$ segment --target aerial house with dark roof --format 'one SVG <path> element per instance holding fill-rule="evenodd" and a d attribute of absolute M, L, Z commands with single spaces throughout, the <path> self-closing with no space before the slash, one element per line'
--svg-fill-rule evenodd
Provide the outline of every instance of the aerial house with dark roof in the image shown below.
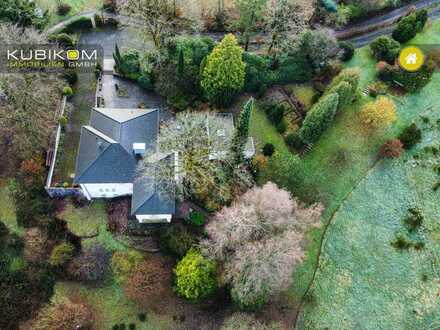
<path fill-rule="evenodd" d="M 77 158 L 74 183 L 80 186 L 86 198 L 90 200 L 97 198 L 113 198 L 125 196 L 132 196 L 131 214 L 140 222 L 147 223 L 170 222 L 175 210 L 175 202 L 174 183 L 167 185 L 167 190 L 162 187 L 163 183 L 157 183 L 155 177 L 136 176 L 136 169 L 139 161 L 145 158 L 153 158 L 159 162 L 166 162 L 173 168 L 177 162 L 175 154 L 157 156 L 157 142 L 159 126 L 159 109 L 118 109 L 94 108 L 91 113 L 89 126 L 82 126 L 79 150 Z"/>

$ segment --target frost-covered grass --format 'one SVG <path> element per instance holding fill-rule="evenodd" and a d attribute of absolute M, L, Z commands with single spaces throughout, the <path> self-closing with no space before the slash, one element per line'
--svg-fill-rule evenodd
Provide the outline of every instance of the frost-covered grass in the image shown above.
<path fill-rule="evenodd" d="M 440 212 L 440 192 L 434 192 L 432 188 L 440 179 L 433 169 L 436 164 L 440 164 L 440 158 L 422 150 L 426 145 L 439 145 L 440 135 L 439 118 L 440 100 L 437 95 L 440 88 L 440 74 L 436 73 L 429 85 L 419 92 L 396 99 L 399 116 L 398 122 L 381 137 L 394 136 L 405 126 L 416 120 L 423 128 L 424 142 L 414 150 L 399 160 L 378 162 L 375 166 L 373 160 L 379 144 L 366 137 L 362 139 L 354 130 L 353 122 L 338 117 L 336 124 L 323 138 L 307 158 L 309 173 L 321 174 L 322 178 L 312 178 L 317 191 L 328 207 L 325 218 L 330 217 L 337 210 L 326 235 L 317 275 L 311 290 L 311 297 L 305 304 L 300 319 L 299 328 L 310 329 L 433 329 L 439 326 L 440 305 L 436 296 L 440 289 L 439 273 L 440 259 L 440 228 L 438 224 Z M 397 230 L 405 230 L 402 221 L 409 207 L 419 206 L 425 217 L 423 229 L 426 247 L 420 251 L 399 251 L 390 245 Z M 346 141 L 356 156 L 337 177 L 335 162 L 322 162 L 332 153 L 331 146 L 338 142 Z M 362 85 L 367 86 L 372 65 L 367 63 L 369 49 L 363 48 L 348 65 L 362 65 L 363 71 Z M 435 43 L 439 41 L 440 23 L 436 23 L 414 40 L 418 43 Z M 423 123 L 421 116 L 430 118 L 430 123 Z M 413 158 L 415 153 L 420 154 L 420 161 Z"/>

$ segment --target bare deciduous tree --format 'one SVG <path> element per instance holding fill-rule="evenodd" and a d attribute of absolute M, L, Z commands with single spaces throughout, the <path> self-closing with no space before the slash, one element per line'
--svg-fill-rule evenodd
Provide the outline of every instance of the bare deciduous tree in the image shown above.
<path fill-rule="evenodd" d="M 165 38 L 173 33 L 173 24 L 175 21 L 175 2 L 171 0 L 118 0 L 118 7 L 120 11 L 140 21 L 143 27 L 143 31 L 146 35 L 150 36 L 157 48 L 161 48 L 162 45 Z"/>
<path fill-rule="evenodd" d="M 185 198 L 196 195 L 214 195 L 220 200 L 224 201 L 230 198 L 231 190 L 229 177 L 230 173 L 231 163 L 227 156 L 232 137 L 225 132 L 225 127 L 222 123 L 223 119 L 215 114 L 191 112 L 187 111 L 177 115 L 175 120 L 168 123 L 161 128 L 159 136 L 159 152 L 166 154 L 173 152 L 177 153 L 178 159 L 177 173 L 164 162 L 156 162 L 147 157 L 140 165 L 138 171 L 142 176 L 155 178 L 162 181 L 160 185 L 169 186 L 169 182 L 173 180 L 176 173 L 181 183 L 179 186 Z M 240 168 L 235 170 L 236 179 L 235 184 L 243 183 L 248 186 L 250 179 L 246 172 L 240 172 Z"/>
<path fill-rule="evenodd" d="M 295 36 L 296 36 L 306 28 L 307 24 L 307 18 L 301 5 L 296 1 L 293 2 L 289 0 L 272 0 L 268 7 L 268 11 L 266 15 L 267 19 L 267 29 L 271 35 L 271 40 L 268 52 L 275 57 L 281 48 L 281 44 L 290 40 Z"/>
<path fill-rule="evenodd" d="M 273 183 L 269 183 L 261 188 L 256 187 L 248 191 L 229 207 L 225 207 L 206 228 L 209 238 L 201 243 L 203 250 L 208 256 L 224 262 L 225 266 L 224 278 L 232 287 L 231 292 L 234 300 L 245 306 L 251 306 L 257 301 L 265 301 L 268 296 L 276 294 L 288 288 L 291 283 L 291 275 L 296 264 L 302 259 L 303 253 L 301 242 L 306 231 L 313 227 L 319 226 L 322 207 L 318 204 L 307 208 L 299 204 L 297 200 L 291 198 L 289 193 L 280 189 Z"/>
<path fill-rule="evenodd" d="M 55 123 L 54 116 L 60 97 L 61 82 L 55 74 L 50 75 L 42 72 L 11 74 L 0 74 L 0 89 L 1 93 L 0 112 L 0 144 L 10 155 L 12 159 L 21 159 L 30 158 L 34 152 L 40 152 L 42 148 L 46 147 L 51 133 L 51 128 Z M 32 29 L 25 29 L 9 24 L 0 24 L 0 43 L 4 45 L 9 44 L 32 45 L 48 43 L 45 36 Z"/>

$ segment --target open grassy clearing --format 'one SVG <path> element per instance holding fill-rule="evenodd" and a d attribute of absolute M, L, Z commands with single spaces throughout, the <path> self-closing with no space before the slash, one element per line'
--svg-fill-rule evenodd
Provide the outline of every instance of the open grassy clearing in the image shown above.
<path fill-rule="evenodd" d="M 85 237 L 94 236 L 91 238 L 83 239 L 82 243 L 86 247 L 98 243 L 112 251 L 122 251 L 127 250 L 127 247 L 115 238 L 113 234 L 107 230 L 107 220 L 106 205 L 104 201 L 94 201 L 91 205 L 80 208 L 76 208 L 70 203 L 68 203 L 64 211 L 58 216 L 62 219 L 66 221 L 70 230 L 75 234 L 81 237 Z"/>
<path fill-rule="evenodd" d="M 439 196 L 431 190 L 436 181 L 431 167 L 413 167 L 413 163 L 402 161 L 396 164 L 380 163 L 372 170 L 364 172 L 366 176 L 352 194 L 347 194 L 348 198 L 334 218 L 324 243 L 324 252 L 315 282 L 312 288 L 312 301 L 306 305 L 301 320 L 300 328 L 342 328 L 363 328 L 367 329 L 388 328 L 430 328 L 435 320 L 434 314 L 439 313 L 438 306 L 433 301 L 433 292 L 438 292 L 438 278 L 431 268 L 432 261 L 439 252 L 438 237 Z M 428 220 L 426 225 L 429 230 L 426 250 L 418 253 L 410 252 L 397 253 L 390 245 L 396 229 L 402 226 L 401 219 L 408 207 L 412 207 L 417 200 Z M 420 92 L 403 97 L 398 103 L 399 121 L 388 134 L 394 135 L 405 125 L 419 118 L 420 115 L 430 113 L 435 119 L 440 105 L 437 94 L 440 89 L 440 74 L 436 73 L 431 83 Z M 439 42 L 439 22 L 413 41 L 415 43 Z M 433 136 L 432 126 L 428 125 L 424 131 L 426 143 L 439 140 L 439 135 Z M 367 51 L 365 47 L 350 64 L 365 62 Z M 363 147 L 372 153 L 378 149 L 366 142 Z M 331 208 L 337 207 L 339 201 L 332 200 Z M 427 284 L 420 279 L 428 275 Z"/>
<path fill-rule="evenodd" d="M 415 152 L 422 155 L 420 160 L 413 159 L 414 152 L 407 154 L 401 160 L 381 162 L 372 170 L 349 197 L 335 216 L 325 240 L 319 270 L 312 289 L 312 300 L 305 305 L 305 309 L 301 319 L 300 328 L 311 329 L 323 328 L 366 329 L 432 329 L 439 325 L 440 305 L 438 299 L 440 284 L 438 269 L 440 262 L 439 192 L 434 192 L 432 187 L 439 179 L 432 166 L 440 162 L 440 157 L 431 155 L 423 150 L 424 146 L 432 146 L 433 142 L 440 140 L 440 127 L 427 124 L 424 129 L 425 141 Z M 409 207 L 419 206 L 426 219 L 420 236 L 424 238 L 426 246 L 420 252 L 413 249 L 399 251 L 390 244 L 397 231 L 405 230 L 403 222 Z M 440 118 L 437 111 L 430 121 L 434 122 Z"/>

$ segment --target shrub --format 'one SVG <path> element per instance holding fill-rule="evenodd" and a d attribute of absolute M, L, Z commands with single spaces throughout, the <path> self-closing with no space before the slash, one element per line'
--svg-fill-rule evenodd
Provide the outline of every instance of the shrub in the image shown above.
<path fill-rule="evenodd" d="M 263 170 L 268 167 L 267 166 L 268 162 L 268 158 L 265 156 L 261 154 L 259 154 L 255 156 L 252 161 L 252 166 L 251 168 L 254 176 L 257 176 L 260 170 Z"/>
<path fill-rule="evenodd" d="M 65 71 L 63 75 L 64 79 L 71 85 L 74 85 L 78 80 L 78 74 L 76 70 L 72 69 L 69 69 Z"/>
<path fill-rule="evenodd" d="M 358 87 L 360 78 L 360 70 L 357 68 L 352 68 L 350 69 L 346 69 L 342 71 L 333 79 L 331 83 L 327 88 L 324 96 L 334 93 L 338 94 L 338 110 L 346 107 L 352 103 L 357 94 Z"/>
<path fill-rule="evenodd" d="M 422 31 L 428 19 L 428 12 L 424 9 L 413 13 L 401 19 L 397 27 L 393 32 L 392 37 L 401 43 L 405 43 L 415 37 L 417 33 Z"/>
<path fill-rule="evenodd" d="M 118 199 L 109 201 L 107 208 L 108 223 L 108 227 L 109 231 L 114 232 L 119 234 L 123 234 L 127 230 L 128 226 L 128 220 L 130 213 L 130 201 L 127 199 Z"/>
<path fill-rule="evenodd" d="M 389 77 L 388 82 L 395 84 L 397 83 L 398 86 L 409 92 L 415 92 L 421 89 L 427 85 L 430 81 L 435 69 L 435 63 L 431 60 L 427 60 L 423 66 L 419 70 L 415 72 L 410 72 L 405 70 L 399 66 L 395 66 L 391 68 L 391 74 Z"/>
<path fill-rule="evenodd" d="M 339 47 L 341 50 L 341 60 L 345 62 L 351 60 L 353 57 L 355 52 L 355 48 L 353 44 L 349 42 L 339 42 Z"/>
<path fill-rule="evenodd" d="M 48 21 L 48 16 L 45 12 L 43 16 L 39 14 L 39 9 L 34 1 L 3 0 L 0 3 L 0 19 L 3 21 L 9 21 L 20 26 L 29 26 L 33 25 L 37 29 L 41 30 L 47 25 Z"/>
<path fill-rule="evenodd" d="M 355 94 L 354 94 L 351 86 L 348 82 L 342 81 L 337 85 L 332 88 L 329 92 L 331 94 L 335 93 L 334 94 L 338 95 L 338 110 L 341 110 L 352 104 Z"/>
<path fill-rule="evenodd" d="M 68 14 L 71 10 L 71 6 L 69 4 L 63 3 L 59 3 L 57 10 L 58 15 L 63 16 Z"/>
<path fill-rule="evenodd" d="M 285 133 L 287 129 L 287 125 L 285 121 L 286 120 L 282 120 L 277 126 L 277 130 L 280 134 L 284 134 Z"/>
<path fill-rule="evenodd" d="M 203 257 L 199 251 L 192 249 L 185 256 L 177 265 L 174 271 L 176 278 L 176 292 L 181 296 L 192 301 L 198 301 L 207 297 L 213 294 L 217 288 L 216 275 L 216 267 L 215 263 Z"/>
<path fill-rule="evenodd" d="M 52 35 L 49 37 L 49 41 L 58 43 L 61 46 L 67 49 L 74 48 L 76 44 L 76 39 L 70 35 L 66 33 L 58 33 L 60 34 Z"/>
<path fill-rule="evenodd" d="M 295 149 L 295 150 L 299 150 L 303 147 L 303 143 L 298 134 L 296 133 L 291 133 L 286 136 L 285 141 L 288 146 Z"/>
<path fill-rule="evenodd" d="M 65 86 L 63 89 L 62 94 L 65 96 L 70 97 L 74 95 L 74 93 L 73 89 L 69 86 Z"/>
<path fill-rule="evenodd" d="M 285 111 L 285 107 L 284 106 L 280 104 L 275 104 L 277 105 L 271 105 L 266 108 L 266 113 L 268 118 L 274 125 L 278 125 L 282 122 L 284 115 Z"/>
<path fill-rule="evenodd" d="M 412 148 L 417 144 L 421 142 L 422 138 L 422 133 L 421 129 L 419 129 L 415 123 L 414 123 L 409 126 L 409 127 L 405 128 L 403 132 L 400 134 L 399 139 L 403 144 L 404 148 L 408 150 Z"/>
<path fill-rule="evenodd" d="M 132 273 L 138 264 L 142 262 L 144 258 L 138 251 L 131 250 L 127 252 L 121 252 L 119 251 L 114 253 L 111 260 L 111 268 L 114 274 L 115 280 L 119 283 L 124 283 L 127 279 Z"/>
<path fill-rule="evenodd" d="M 314 70 L 313 70 L 312 66 L 308 61 L 306 56 L 300 49 L 294 49 L 291 53 L 287 54 L 282 54 L 279 56 L 277 68 L 273 72 L 270 78 L 272 81 L 270 85 L 279 84 L 287 84 L 297 82 L 304 82 L 308 81 L 312 79 Z"/>
<path fill-rule="evenodd" d="M 273 323 L 265 324 L 261 322 L 252 315 L 250 314 L 240 312 L 236 312 L 222 322 L 220 330 L 278 330 L 283 329 L 282 325 L 278 323 Z"/>
<path fill-rule="evenodd" d="M 57 267 L 66 265 L 69 261 L 70 262 L 73 257 L 75 252 L 75 247 L 70 243 L 64 242 L 55 246 L 52 251 L 49 259 L 49 263 L 53 266 Z"/>
<path fill-rule="evenodd" d="M 85 281 L 89 282 L 96 281 L 101 281 L 104 279 L 108 269 L 111 255 L 109 251 L 102 246 L 97 244 L 95 244 L 73 259 L 68 268 L 70 274 L 76 279 L 80 281 Z"/>
<path fill-rule="evenodd" d="M 275 150 L 275 146 L 273 144 L 269 143 L 268 143 L 266 144 L 265 144 L 262 151 L 264 156 L 269 157 L 270 157 L 274 154 Z"/>
<path fill-rule="evenodd" d="M 115 52 L 113 53 L 113 57 L 115 61 L 115 65 L 118 72 L 122 75 L 128 79 L 133 80 L 138 80 L 141 75 L 140 70 L 140 61 L 139 52 L 136 50 L 129 50 L 122 55 L 117 44 L 115 47 Z"/>
<path fill-rule="evenodd" d="M 33 328 L 38 329 L 64 330 L 67 329 L 93 329 L 93 315 L 89 306 L 85 303 L 81 301 L 76 301 L 66 298 L 58 298 L 58 299 L 40 310 Z"/>
<path fill-rule="evenodd" d="M 399 54 L 400 50 L 400 44 L 396 41 L 390 38 L 391 37 L 386 37 L 382 36 L 375 40 L 370 46 L 372 52 L 374 57 L 379 61 L 385 61 L 389 63 L 389 64 L 393 64 Z"/>
<path fill-rule="evenodd" d="M 214 49 L 210 55 L 206 58 L 206 62 L 202 70 L 202 77 L 201 84 L 206 96 L 210 102 L 223 106 L 229 105 L 233 100 L 237 93 L 241 91 L 244 86 L 245 78 L 245 64 L 243 61 L 243 52 L 236 39 L 232 34 L 228 34 L 224 38 Z"/>
<path fill-rule="evenodd" d="M 396 107 L 392 100 L 383 96 L 379 96 L 376 101 L 371 101 L 364 105 L 360 113 L 361 121 L 366 127 L 376 129 L 381 127 L 385 127 L 396 121 L 397 118 Z"/>
<path fill-rule="evenodd" d="M 405 219 L 405 222 L 409 227 L 412 231 L 416 230 L 423 224 L 424 218 L 424 217 L 419 208 L 411 208 L 408 210 L 409 214 Z"/>
<path fill-rule="evenodd" d="M 142 305 L 158 305 L 169 287 L 171 283 L 171 270 L 167 268 L 159 258 L 155 257 L 151 257 L 151 258 L 139 264 L 129 276 L 124 286 L 124 290 L 128 298 Z"/>
<path fill-rule="evenodd" d="M 265 91 L 272 83 L 274 79 L 274 74 L 270 67 L 271 62 L 270 59 L 256 54 L 245 52 L 243 56 L 244 61 L 246 64 L 246 71 L 245 80 L 244 91 L 254 93 L 261 93 Z"/>
<path fill-rule="evenodd" d="M 409 236 L 404 232 L 398 232 L 395 234 L 395 238 L 391 243 L 391 245 L 398 249 L 408 249 L 413 246 L 413 243 Z"/>
<path fill-rule="evenodd" d="M 202 227 L 205 223 L 206 222 L 205 217 L 201 213 L 194 211 L 192 212 L 191 212 L 187 220 L 187 222 L 194 226 L 198 227 Z"/>
<path fill-rule="evenodd" d="M 49 246 L 49 242 L 47 233 L 43 230 L 37 227 L 26 229 L 24 237 L 24 244 L 23 255 L 26 261 L 33 263 L 40 263 L 46 261 L 50 250 Z"/>
<path fill-rule="evenodd" d="M 331 124 L 337 111 L 338 107 L 339 97 L 337 94 L 333 93 L 323 97 L 307 114 L 299 133 L 301 140 L 305 143 L 313 143 L 317 141 L 324 132 Z"/>
<path fill-rule="evenodd" d="M 160 238 L 161 246 L 170 253 L 178 257 L 183 257 L 197 242 L 197 240 L 193 234 L 188 231 L 185 227 L 177 225 L 173 225 L 166 228 L 166 229 Z"/>
<path fill-rule="evenodd" d="M 403 146 L 402 142 L 398 139 L 394 139 L 389 141 L 388 141 L 383 145 L 381 147 L 379 151 L 379 157 L 384 158 L 399 158 L 400 156 L 403 152 Z"/>
<path fill-rule="evenodd" d="M 139 86 L 148 91 L 153 91 L 154 89 L 153 78 L 151 74 L 142 73 L 140 77 L 138 78 L 137 82 Z"/>
<path fill-rule="evenodd" d="M 68 122 L 67 118 L 65 116 L 61 116 L 58 121 L 58 122 L 61 126 L 62 128 L 66 127 L 66 126 Z"/>
<path fill-rule="evenodd" d="M 147 318 L 145 313 L 140 313 L 138 316 L 139 321 L 141 322 L 145 322 Z"/>

